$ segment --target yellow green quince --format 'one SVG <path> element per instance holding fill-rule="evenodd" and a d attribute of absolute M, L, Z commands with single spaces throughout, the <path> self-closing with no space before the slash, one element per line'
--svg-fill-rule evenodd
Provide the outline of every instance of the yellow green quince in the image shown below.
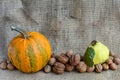
<path fill-rule="evenodd" d="M 99 64 L 101 64 L 105 62 L 109 57 L 109 49 L 106 47 L 108 46 L 106 46 L 100 42 L 95 40 L 93 40 L 90 44 L 86 50 L 86 51 L 84 55 L 84 60 L 87 65 L 91 67 L 94 65 Z"/>

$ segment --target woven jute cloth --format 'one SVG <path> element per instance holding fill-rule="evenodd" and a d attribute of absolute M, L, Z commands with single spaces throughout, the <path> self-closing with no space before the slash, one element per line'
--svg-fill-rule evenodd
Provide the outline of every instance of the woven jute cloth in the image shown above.
<path fill-rule="evenodd" d="M 116 54 L 119 54 L 120 46 L 120 1 L 118 0 L 0 0 L 0 55 L 6 55 L 7 57 L 7 48 L 9 43 L 12 39 L 14 37 L 18 35 L 18 33 L 16 32 L 11 31 L 10 26 L 15 26 L 23 29 L 27 31 L 37 31 L 45 35 L 49 40 L 51 44 L 54 53 L 58 54 L 67 50 L 72 49 L 75 53 L 79 53 L 83 55 L 89 43 L 93 40 L 98 40 L 105 44 L 111 50 Z"/>
<path fill-rule="evenodd" d="M 53 52 L 57 54 L 59 54 L 66 51 L 71 49 L 76 53 L 83 55 L 88 45 L 92 40 L 96 40 L 100 41 L 116 54 L 119 55 L 120 51 L 120 0 L 0 0 L 0 55 L 3 56 L 3 55 L 7 57 L 7 48 L 9 43 L 12 39 L 13 38 L 19 34 L 16 32 L 11 31 L 10 26 L 15 26 L 23 29 L 27 31 L 37 31 L 45 35 L 49 40 L 51 44 Z M 103 72 L 99 74 L 94 73 L 86 73 L 80 74 L 76 72 L 66 73 L 62 75 L 58 76 L 57 76 L 53 74 L 46 75 L 48 74 L 38 73 L 34 74 L 34 78 L 32 74 L 28 75 L 20 73 L 17 71 L 11 72 L 14 74 L 10 74 L 12 73 L 8 71 L 1 71 L 0 69 L 1 74 L 0 75 L 0 80 L 34 80 L 40 80 L 38 79 L 45 80 L 78 80 L 82 79 L 83 80 L 120 80 L 120 67 L 118 67 L 118 70 L 114 71 L 109 71 Z"/>

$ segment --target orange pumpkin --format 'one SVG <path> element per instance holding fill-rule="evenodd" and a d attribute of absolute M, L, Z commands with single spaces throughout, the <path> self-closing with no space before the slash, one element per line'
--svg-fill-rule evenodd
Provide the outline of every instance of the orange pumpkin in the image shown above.
<path fill-rule="evenodd" d="M 48 40 L 45 36 L 38 32 L 26 32 L 22 30 L 19 28 L 13 27 L 12 25 L 11 29 L 17 31 L 21 33 L 22 34 L 20 34 L 16 37 L 12 39 L 8 47 L 8 56 L 13 65 L 19 70 L 26 73 L 36 72 L 42 69 L 48 62 L 51 56 L 52 52 L 52 50 L 50 44 Z"/>

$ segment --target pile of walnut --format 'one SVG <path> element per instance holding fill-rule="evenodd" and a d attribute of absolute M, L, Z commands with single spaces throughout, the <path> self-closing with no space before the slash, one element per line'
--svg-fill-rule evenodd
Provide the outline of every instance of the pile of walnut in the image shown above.
<path fill-rule="evenodd" d="M 13 70 L 16 68 L 11 64 L 11 62 L 4 57 L 1 57 L 0 55 L 0 69 L 5 70 L 7 69 L 12 71 Z"/>
<path fill-rule="evenodd" d="M 98 73 L 102 72 L 102 70 L 109 70 L 107 69 L 115 70 L 117 69 L 117 65 L 120 64 L 120 58 L 117 57 L 119 56 L 116 56 L 110 53 L 109 59 L 105 62 L 106 63 L 96 65 L 92 67 L 88 67 L 84 62 L 83 60 L 83 56 L 81 56 L 78 54 L 74 54 L 72 50 L 68 51 L 65 53 L 61 53 L 60 55 L 56 55 L 54 53 L 49 61 L 49 62 L 44 68 L 44 72 L 48 73 L 52 71 L 57 74 L 61 74 L 65 72 L 63 71 L 67 71 L 70 72 L 74 70 L 76 70 L 81 73 L 86 72 L 92 72 L 94 71 Z"/>
<path fill-rule="evenodd" d="M 105 70 L 103 71 L 108 70 L 110 69 L 111 70 L 115 70 L 117 69 L 117 65 L 119 65 L 120 63 L 120 59 L 119 57 L 115 55 L 110 52 L 110 54 L 109 58 L 105 63 L 96 65 L 92 67 L 88 67 L 84 62 L 83 60 L 83 56 L 81 56 L 78 54 L 74 54 L 72 50 L 67 51 L 66 53 L 62 53 L 59 55 L 57 55 L 53 54 L 50 59 L 48 63 L 44 68 L 44 70 L 43 68 L 44 72 L 48 73 L 52 71 L 57 74 L 61 74 L 65 72 L 64 71 L 70 72 L 74 70 L 74 71 L 76 70 L 81 73 L 86 72 L 92 72 L 94 71 L 98 73 L 103 72 L 101 71 Z M 9 60 L 8 60 L 4 57 L 0 57 L 0 69 L 5 70 L 7 69 L 12 71 L 12 70 L 16 69 L 15 68 Z"/>

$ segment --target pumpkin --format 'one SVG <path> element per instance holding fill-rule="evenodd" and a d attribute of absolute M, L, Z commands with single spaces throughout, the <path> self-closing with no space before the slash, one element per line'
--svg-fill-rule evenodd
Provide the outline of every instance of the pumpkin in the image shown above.
<path fill-rule="evenodd" d="M 19 28 L 11 26 L 11 29 L 21 33 L 22 34 L 17 35 L 19 36 L 13 38 L 9 44 L 8 49 L 8 56 L 13 65 L 19 70 L 23 72 L 28 73 L 36 72 L 42 69 L 48 62 L 52 54 L 52 51 L 49 40 L 43 35 L 41 33 L 37 32 L 26 32 L 23 30 Z"/>

